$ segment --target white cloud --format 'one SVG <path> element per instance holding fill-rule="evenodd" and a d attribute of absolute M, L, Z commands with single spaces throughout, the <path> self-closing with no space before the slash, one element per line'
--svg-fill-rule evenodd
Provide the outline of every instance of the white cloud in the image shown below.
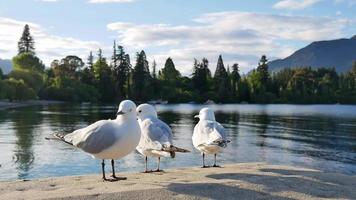
<path fill-rule="evenodd" d="M 272 6 L 277 9 L 285 9 L 296 10 L 303 9 L 307 7 L 311 6 L 319 2 L 321 0 L 281 0 Z"/>
<path fill-rule="evenodd" d="M 291 16 L 241 12 L 220 12 L 218 13 L 209 13 L 193 19 L 194 25 L 145 24 L 136 24 L 119 22 L 107 24 L 107 29 L 117 32 L 120 43 L 127 47 L 137 50 L 143 49 L 148 50 L 148 56 L 153 55 L 159 65 L 163 65 L 167 57 L 172 57 L 178 68 L 186 74 L 190 74 L 194 57 L 200 59 L 206 56 L 210 62 L 211 69 L 215 70 L 216 60 L 219 54 L 222 54 L 226 64 L 232 64 L 237 61 L 245 72 L 256 66 L 259 58 L 263 53 L 270 57 L 284 57 L 301 47 L 300 44 L 306 44 L 312 41 L 338 38 L 343 36 L 343 29 L 355 22 L 344 19 L 324 17 Z"/>
<path fill-rule="evenodd" d="M 134 1 L 136 0 L 90 0 L 87 2 L 92 3 L 100 4 L 105 3 L 129 3 Z"/>
<path fill-rule="evenodd" d="M 117 43 L 123 45 L 126 51 L 130 53 L 144 49 L 151 63 L 154 58 L 160 68 L 168 57 L 172 57 L 177 67 L 185 75 L 191 74 L 193 59 L 196 58 L 200 60 L 205 56 L 209 59 L 211 68 L 214 72 L 218 55 L 222 54 L 226 65 L 231 65 L 236 62 L 240 64 L 242 72 L 246 72 L 257 65 L 258 59 L 262 54 L 266 54 L 269 58 L 284 57 L 289 55 L 296 50 L 312 41 L 333 39 L 350 35 L 344 35 L 344 28 L 356 26 L 355 21 L 340 18 L 322 17 L 294 16 L 278 15 L 244 12 L 220 12 L 204 14 L 194 19 L 187 25 L 155 24 L 140 24 L 117 22 L 108 24 L 107 29 L 116 33 L 118 39 Z M 20 37 L 25 23 L 29 24 L 36 43 L 35 47 L 38 56 L 48 65 L 53 59 L 59 59 L 71 54 L 77 55 L 84 59 L 90 50 L 96 51 L 100 47 L 110 52 L 112 46 L 101 46 L 99 42 L 83 40 L 51 34 L 48 30 L 38 24 L 0 17 L 0 58 L 10 58 L 17 54 L 17 42 Z M 131 58 L 133 66 L 136 58 Z"/>
<path fill-rule="evenodd" d="M 74 54 L 80 56 L 83 60 L 87 56 L 90 50 L 97 50 L 100 46 L 99 42 L 93 41 L 87 41 L 76 39 L 69 37 L 63 37 L 54 35 L 47 32 L 44 28 L 37 24 L 29 22 L 15 20 L 13 19 L 0 17 L 0 48 L 1 58 L 11 58 L 17 54 L 17 43 L 22 34 L 23 28 L 25 24 L 29 24 L 31 33 L 33 35 L 35 42 L 35 47 L 37 55 L 48 65 L 52 60 L 56 59 L 60 59 L 68 55 Z"/>

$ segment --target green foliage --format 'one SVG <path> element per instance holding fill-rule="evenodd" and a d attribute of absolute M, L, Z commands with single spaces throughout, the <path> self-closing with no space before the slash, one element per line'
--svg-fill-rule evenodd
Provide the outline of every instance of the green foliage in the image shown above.
<path fill-rule="evenodd" d="M 180 76 L 180 72 L 177 70 L 176 69 L 172 59 L 169 56 L 166 61 L 164 67 L 161 72 L 161 79 L 169 81 L 176 81 Z"/>
<path fill-rule="evenodd" d="M 84 65 L 84 63 L 81 58 L 78 58 L 80 57 L 69 55 L 71 56 L 67 56 L 59 61 L 58 60 L 54 60 L 51 64 L 55 76 L 64 76 L 73 78 L 78 80 L 79 78 L 79 76 L 77 72 L 81 70 Z"/>
<path fill-rule="evenodd" d="M 94 73 L 87 67 L 83 69 L 84 63 L 79 57 L 75 56 L 67 56 L 64 58 L 60 60 L 62 61 L 54 60 L 51 64 L 51 68 L 45 70 L 45 87 L 41 90 L 39 94 L 40 98 L 50 100 L 55 100 L 70 101 L 79 102 L 84 101 L 95 102 L 99 100 L 101 96 L 98 90 L 95 86 L 97 81 L 94 76 Z"/>
<path fill-rule="evenodd" d="M 44 99 L 50 100 L 54 100 L 71 101 L 78 102 L 83 101 L 94 102 L 98 101 L 100 95 L 96 88 L 90 85 L 84 84 L 76 80 L 64 77 L 56 77 L 51 85 L 47 87 L 41 92 L 40 97 Z"/>
<path fill-rule="evenodd" d="M 197 93 L 195 101 L 199 102 L 203 102 L 207 100 L 210 95 L 209 96 L 210 83 L 212 79 L 211 77 L 211 73 L 208 67 L 208 60 L 205 58 L 203 58 L 201 63 L 200 63 L 196 60 L 194 60 L 194 64 L 192 78 L 193 87 L 196 93 Z"/>
<path fill-rule="evenodd" d="M 0 79 L 0 99 L 2 99 L 6 98 L 6 92 L 7 88 L 5 84 L 5 81 L 4 81 Z"/>
<path fill-rule="evenodd" d="M 2 80 L 4 76 L 3 72 L 0 66 L 0 80 Z"/>
<path fill-rule="evenodd" d="M 38 57 L 31 53 L 25 52 L 27 53 L 22 53 L 12 58 L 13 66 L 13 68 L 16 70 L 27 70 L 32 71 L 43 72 L 45 66 L 44 65 L 40 59 Z"/>
<path fill-rule="evenodd" d="M 267 61 L 268 61 L 266 56 L 264 55 L 263 54 L 260 60 L 259 64 L 257 68 L 257 72 L 260 73 L 260 77 L 261 81 L 264 86 L 265 88 L 265 86 L 268 82 L 270 77 L 269 78 L 268 66 Z"/>
<path fill-rule="evenodd" d="M 96 81 L 96 87 L 99 92 L 100 90 L 101 96 L 100 100 L 104 102 L 113 102 L 115 98 L 115 94 L 114 81 L 112 71 L 108 64 L 107 65 L 106 59 L 102 56 L 102 52 L 100 48 L 98 54 L 98 59 L 95 63 L 93 67 L 94 69 L 94 74 Z"/>
<path fill-rule="evenodd" d="M 238 84 L 241 79 L 241 77 L 239 73 L 239 67 L 237 63 L 235 63 L 232 67 L 233 70 L 232 71 L 229 76 L 230 76 L 231 82 L 231 89 L 232 97 L 232 101 L 238 101 L 239 97 L 238 93 L 237 93 L 239 90 L 239 84 Z"/>
<path fill-rule="evenodd" d="M 91 50 L 90 53 L 87 59 L 87 64 L 86 62 L 88 69 L 89 67 L 89 70 L 93 71 L 94 59 L 94 57 Z"/>
<path fill-rule="evenodd" d="M 33 89 L 36 93 L 37 94 L 43 86 L 44 83 L 43 76 L 42 74 L 36 71 L 22 70 L 14 70 L 9 73 L 8 77 L 17 80 L 22 80 L 26 86 Z"/>
<path fill-rule="evenodd" d="M 29 24 L 26 24 L 23 31 L 22 35 L 18 43 L 18 53 L 19 55 L 23 53 L 35 54 L 34 42 L 33 38 L 30 33 L 30 29 L 28 25 Z"/>
<path fill-rule="evenodd" d="M 215 94 L 217 95 L 216 100 L 219 102 L 226 102 L 230 101 L 231 91 L 231 84 L 229 78 L 229 76 L 225 68 L 223 62 L 221 54 L 218 59 L 217 66 L 214 76 Z"/>
<path fill-rule="evenodd" d="M 139 52 L 141 53 L 137 53 L 136 64 L 133 70 L 132 75 L 132 94 L 134 99 L 137 100 L 141 101 L 145 101 L 149 100 L 152 93 L 153 92 L 151 87 L 150 86 L 152 79 L 149 72 L 148 62 L 144 51 Z"/>
<path fill-rule="evenodd" d="M 34 99 L 36 96 L 35 91 L 31 88 L 27 87 L 23 80 L 18 80 L 11 78 L 0 82 L 1 86 L 1 88 L 4 89 L 1 95 L 5 98 L 9 99 L 10 101 L 17 100 L 25 100 Z"/>
<path fill-rule="evenodd" d="M 129 55 L 125 53 L 124 48 L 120 45 L 116 47 L 116 43 L 114 42 L 114 51 L 112 58 L 112 62 L 111 66 L 113 70 L 113 74 L 115 83 L 115 91 L 117 95 L 116 98 L 119 101 L 127 98 L 129 93 L 128 90 L 128 81 L 130 74 L 131 68 L 130 59 Z"/>
<path fill-rule="evenodd" d="M 51 68 L 45 69 L 40 59 L 35 56 L 33 39 L 29 32 L 29 27 L 25 25 L 25 30 L 19 42 L 19 54 L 13 58 L 14 70 L 8 75 L 4 77 L 0 69 L 0 98 L 7 98 L 11 100 L 21 100 L 32 99 L 38 96 L 43 99 L 70 101 L 79 102 L 83 101 L 98 102 L 117 102 L 127 98 L 131 98 L 139 102 L 143 102 L 160 99 L 167 100 L 171 103 L 190 102 L 205 102 L 210 99 L 218 103 L 232 102 L 237 103 L 243 102 L 254 103 L 297 103 L 301 104 L 318 103 L 339 103 L 356 104 L 356 60 L 349 73 L 337 74 L 334 68 L 320 68 L 316 70 L 309 67 L 305 68 L 285 69 L 271 75 L 268 70 L 268 60 L 265 55 L 261 56 L 257 67 L 246 75 L 240 75 L 238 63 L 233 64 L 230 72 L 230 67 L 225 68 L 221 54 L 218 59 L 216 70 L 213 78 L 209 69 L 209 61 L 204 57 L 200 63 L 195 58 L 191 77 L 182 76 L 176 68 L 172 58 L 167 59 L 163 68 L 156 73 L 157 65 L 154 61 L 150 72 L 146 55 L 143 50 L 137 54 L 135 66 L 132 68 L 129 56 L 120 45 L 113 44 L 113 51 L 109 65 L 100 48 L 95 62 L 91 51 L 85 66 L 81 58 L 74 55 L 67 56 L 60 60 L 54 60 L 51 64 Z"/>
<path fill-rule="evenodd" d="M 152 64 L 152 77 L 153 79 L 157 79 L 157 74 L 156 70 L 157 66 L 155 59 Z"/>

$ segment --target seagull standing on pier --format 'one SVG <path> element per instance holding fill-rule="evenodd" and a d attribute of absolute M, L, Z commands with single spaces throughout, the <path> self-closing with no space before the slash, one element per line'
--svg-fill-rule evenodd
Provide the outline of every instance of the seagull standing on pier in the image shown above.
<path fill-rule="evenodd" d="M 139 125 L 136 119 L 136 107 L 135 103 L 129 100 L 125 100 L 120 103 L 116 119 L 112 120 L 100 120 L 84 128 L 80 129 L 68 134 L 55 134 L 56 137 L 65 142 L 79 148 L 85 152 L 91 154 L 94 158 L 102 160 L 102 177 L 104 181 L 112 181 L 123 180 L 127 178 L 118 178 L 115 174 L 114 160 L 119 159 L 127 155 L 135 149 L 139 142 L 141 133 Z M 105 175 L 105 159 L 111 159 L 112 171 L 112 175 L 113 179 L 107 179 Z"/>
<path fill-rule="evenodd" d="M 141 131 L 141 138 L 139 144 L 136 149 L 140 153 L 145 156 L 145 173 L 152 172 L 160 172 L 159 164 L 160 166 L 160 157 L 169 157 L 174 158 L 176 152 L 191 152 L 187 150 L 173 146 L 172 137 L 172 131 L 170 127 L 165 123 L 158 118 L 157 113 L 153 106 L 146 104 L 142 104 L 137 107 L 137 111 L 138 121 L 140 125 Z M 148 171 L 147 166 L 147 156 L 158 157 L 157 169 L 153 171 Z"/>
<path fill-rule="evenodd" d="M 204 160 L 205 158 L 205 154 L 214 154 L 214 165 L 211 167 L 220 167 L 216 163 L 216 157 L 217 153 L 221 153 L 230 141 L 226 137 L 226 133 L 224 127 L 219 123 L 215 119 L 214 111 L 209 108 L 202 108 L 199 113 L 199 115 L 196 115 L 195 118 L 199 118 L 199 123 L 195 126 L 192 138 L 193 143 L 194 147 L 202 153 L 203 159 L 203 168 L 207 167 Z"/>

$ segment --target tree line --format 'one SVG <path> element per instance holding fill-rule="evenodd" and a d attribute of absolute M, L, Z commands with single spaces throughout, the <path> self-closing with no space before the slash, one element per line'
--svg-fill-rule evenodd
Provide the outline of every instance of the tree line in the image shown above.
<path fill-rule="evenodd" d="M 7 76 L 0 71 L 0 98 L 5 98 L 11 100 L 43 99 L 76 102 L 117 102 L 124 99 L 131 99 L 141 102 L 152 100 L 166 100 L 171 103 L 186 102 L 202 103 L 209 100 L 219 103 L 296 103 L 300 104 L 319 103 L 335 103 L 356 104 L 356 60 L 350 72 L 339 74 L 332 68 L 322 68 L 314 69 L 310 67 L 303 67 L 291 69 L 287 68 L 275 73 L 270 73 L 268 69 L 268 60 L 265 55 L 261 56 L 257 67 L 246 75 L 241 75 L 238 63 L 225 67 L 222 56 L 218 57 L 215 73 L 210 72 L 208 59 L 204 58 L 200 60 L 194 59 L 191 76 L 183 76 L 176 68 L 172 58 L 167 58 L 163 67 L 158 71 L 155 60 L 151 65 L 147 60 L 145 51 L 136 52 L 135 62 L 131 62 L 130 56 L 125 51 L 124 47 L 114 42 L 112 55 L 109 59 L 104 57 L 100 48 L 96 53 L 90 52 L 86 61 L 74 55 L 70 55 L 58 60 L 52 61 L 51 66 L 46 68 L 40 59 L 36 56 L 34 40 L 30 33 L 30 29 L 27 24 L 18 43 L 18 54 L 12 59 L 13 69 Z"/>

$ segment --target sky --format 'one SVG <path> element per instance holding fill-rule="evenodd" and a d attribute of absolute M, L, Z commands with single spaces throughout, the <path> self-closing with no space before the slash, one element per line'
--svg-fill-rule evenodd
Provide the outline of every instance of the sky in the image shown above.
<path fill-rule="evenodd" d="M 283 58 L 314 41 L 342 38 L 349 38 L 356 34 L 356 0 L 206 0 L 0 0 L 0 59 L 10 59 L 17 54 L 17 42 L 20 37 L 25 24 L 29 24 L 35 42 L 36 54 L 48 67 L 53 59 L 61 59 L 68 55 L 77 55 L 85 61 L 90 51 L 96 54 L 99 48 L 103 49 L 104 54 L 107 58 L 111 57 L 113 41 L 125 48 L 126 52 L 130 54 L 133 66 L 136 53 L 144 49 L 151 64 L 155 60 L 160 68 L 164 66 L 164 62 L 168 57 L 172 58 L 177 68 L 184 75 L 190 75 L 193 67 L 194 58 L 200 60 L 205 57 L 209 60 L 210 69 L 214 72 L 218 56 L 222 54 L 225 66 L 239 63 L 241 73 L 245 73 L 256 67 L 260 57 L 264 54 L 271 60 L 278 58 Z"/>

